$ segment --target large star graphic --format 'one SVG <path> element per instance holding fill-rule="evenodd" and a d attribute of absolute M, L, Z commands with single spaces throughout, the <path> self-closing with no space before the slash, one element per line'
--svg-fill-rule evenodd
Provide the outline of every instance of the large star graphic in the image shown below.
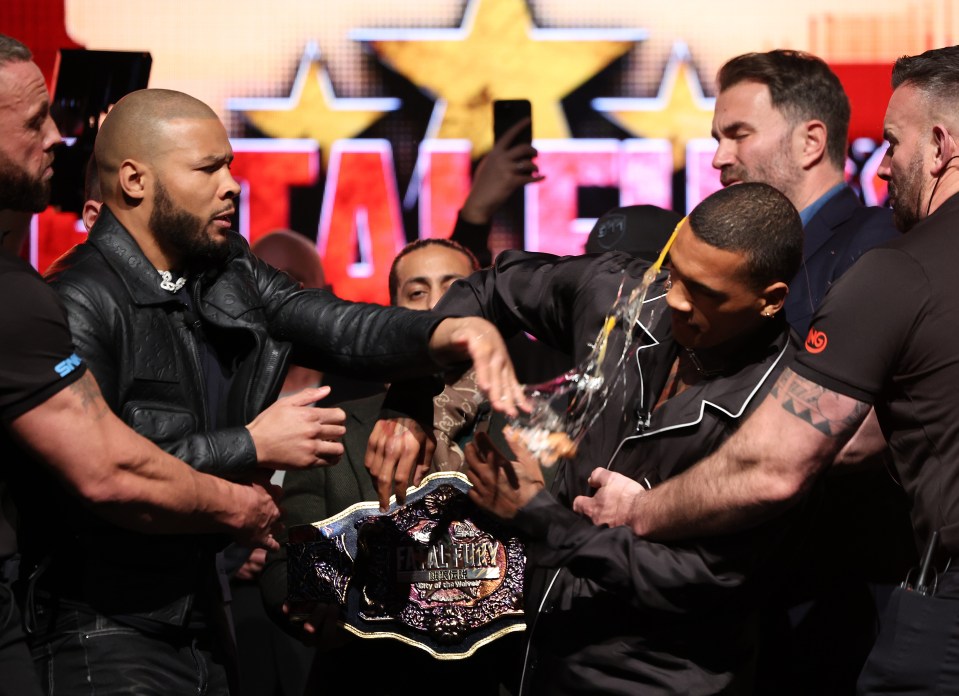
<path fill-rule="evenodd" d="M 532 103 L 534 137 L 542 139 L 569 138 L 570 134 L 560 100 L 646 37 L 647 31 L 639 29 L 542 29 L 535 26 L 525 0 L 468 0 L 461 27 L 442 29 L 358 29 L 351 32 L 351 38 L 369 43 L 381 61 L 410 80 L 437 101 L 425 136 L 429 138 L 460 138 L 470 140 L 478 157 L 492 146 L 492 100 L 526 98 Z"/>
<path fill-rule="evenodd" d="M 673 148 L 674 167 L 677 171 L 684 166 L 686 145 L 691 139 L 710 137 L 715 98 L 704 97 L 700 80 L 691 62 L 689 50 L 685 44 L 679 42 L 674 47 L 666 66 L 657 96 L 649 98 L 597 98 L 592 101 L 593 108 L 633 135 L 646 138 L 664 138 L 671 141 Z"/>
<path fill-rule="evenodd" d="M 398 110 L 401 100 L 393 98 L 340 98 L 335 95 L 328 73 L 320 60 L 317 46 L 311 42 L 303 53 L 289 97 L 275 98 L 232 98 L 227 101 L 227 109 L 243 112 L 246 119 L 267 136 L 277 138 L 309 138 L 319 143 L 324 162 L 327 161 L 333 142 L 339 139 L 353 137 L 365 130 L 388 112 Z"/>

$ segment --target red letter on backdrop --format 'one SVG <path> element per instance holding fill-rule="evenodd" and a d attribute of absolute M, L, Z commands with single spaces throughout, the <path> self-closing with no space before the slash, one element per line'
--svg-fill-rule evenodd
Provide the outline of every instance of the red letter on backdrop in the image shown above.
<path fill-rule="evenodd" d="M 620 158 L 620 206 L 647 204 L 667 209 L 672 209 L 672 186 L 673 158 L 671 142 L 665 139 L 627 139 L 622 142 Z"/>
<path fill-rule="evenodd" d="M 40 273 L 44 273 L 53 261 L 79 243 L 85 241 L 87 235 L 79 216 L 71 212 L 59 212 L 55 207 L 49 207 L 44 211 L 35 216 L 31 224 L 30 241 L 30 262 Z"/>
<path fill-rule="evenodd" d="M 319 151 L 316 141 L 304 139 L 231 139 L 235 157 L 231 167 L 232 174 L 241 183 L 239 231 L 251 244 L 268 232 L 282 228 L 288 228 L 290 224 L 290 186 L 297 185 L 306 186 L 316 183 L 319 171 Z"/>
<path fill-rule="evenodd" d="M 536 160 L 540 174 L 545 175 L 545 181 L 540 184 L 525 186 L 525 248 L 530 251 L 541 251 L 561 255 L 577 255 L 582 253 L 588 233 L 595 221 L 578 218 L 577 203 L 577 187 L 582 186 L 610 187 L 619 185 L 619 141 L 610 139 L 580 139 L 576 140 L 546 140 L 533 143 L 539 154 Z"/>
<path fill-rule="evenodd" d="M 453 139 L 427 139 L 421 144 L 417 166 L 420 183 L 419 200 L 419 237 L 423 239 L 430 238 L 450 238 L 458 213 L 468 195 L 471 182 L 471 144 L 469 140 Z"/>
<path fill-rule="evenodd" d="M 712 167 L 712 163 L 717 147 L 716 140 L 702 138 L 690 140 L 687 144 L 686 151 L 686 213 L 690 212 L 697 204 L 710 195 L 722 188 L 718 170 Z"/>
<path fill-rule="evenodd" d="M 579 218 L 577 208 L 577 188 L 582 186 L 619 187 L 621 205 L 651 204 L 669 209 L 672 204 L 672 151 L 669 141 L 656 139 L 630 139 L 622 142 L 608 139 L 540 140 L 535 144 L 539 154 L 536 161 L 540 172 L 547 178 L 543 183 L 526 186 L 526 249 L 564 255 L 582 254 L 588 233 L 595 223 L 595 218 Z"/>
<path fill-rule="evenodd" d="M 317 239 L 327 281 L 339 298 L 388 304 L 389 298 L 387 282 L 390 265 L 405 242 L 390 141 L 374 139 L 337 140 L 331 151 Z"/>

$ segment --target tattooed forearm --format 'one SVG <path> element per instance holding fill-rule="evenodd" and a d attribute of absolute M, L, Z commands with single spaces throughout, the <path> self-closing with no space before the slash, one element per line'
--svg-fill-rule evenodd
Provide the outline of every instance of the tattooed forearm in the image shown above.
<path fill-rule="evenodd" d="M 827 436 L 834 438 L 850 433 L 859 425 L 870 409 L 869 405 L 829 390 L 796 374 L 787 369 L 773 387 L 772 394 L 779 402 L 783 409 L 808 423 Z"/>
<path fill-rule="evenodd" d="M 91 414 L 94 419 L 98 420 L 104 417 L 109 411 L 108 407 L 104 400 L 96 381 L 90 372 L 86 372 L 79 380 L 70 385 L 69 389 L 80 398 L 80 403 L 83 410 Z"/>

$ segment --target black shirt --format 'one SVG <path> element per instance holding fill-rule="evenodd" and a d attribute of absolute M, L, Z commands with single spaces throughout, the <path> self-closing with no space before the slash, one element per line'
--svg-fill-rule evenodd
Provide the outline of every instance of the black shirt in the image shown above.
<path fill-rule="evenodd" d="M 74 352 L 69 330 L 63 308 L 54 291 L 46 285 L 33 268 L 23 260 L 5 251 L 0 251 L 0 338 L 0 420 L 8 423 L 43 402 L 80 377 L 86 369 Z"/>
<path fill-rule="evenodd" d="M 797 358 L 795 372 L 829 389 L 875 406 L 876 411 L 910 502 L 913 526 L 921 543 L 935 530 L 941 530 L 943 545 L 951 555 L 959 552 L 959 335 L 959 273 L 955 267 L 959 254 L 959 196 L 954 196 L 907 235 L 866 253 L 833 287 L 813 321 L 803 352 Z"/>
<path fill-rule="evenodd" d="M 0 430 L 0 482 L 17 479 L 26 473 L 27 455 L 12 438 L 6 426 L 18 417 L 36 407 L 82 376 L 86 368 L 75 355 L 63 308 L 53 290 L 45 284 L 33 268 L 18 257 L 0 249 L 0 372 L 0 420 L 4 425 Z M 16 551 L 11 538 L 0 539 L 0 560 Z"/>

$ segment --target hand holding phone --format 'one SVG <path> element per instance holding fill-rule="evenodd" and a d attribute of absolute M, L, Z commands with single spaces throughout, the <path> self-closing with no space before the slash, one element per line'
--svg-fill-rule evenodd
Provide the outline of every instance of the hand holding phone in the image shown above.
<path fill-rule="evenodd" d="M 537 154 L 532 145 L 531 106 L 529 100 L 498 100 L 493 102 L 494 144 L 476 168 L 470 192 L 460 212 L 462 219 L 473 224 L 489 224 L 494 213 L 502 207 L 512 195 L 525 185 L 543 180 L 534 161 Z"/>

